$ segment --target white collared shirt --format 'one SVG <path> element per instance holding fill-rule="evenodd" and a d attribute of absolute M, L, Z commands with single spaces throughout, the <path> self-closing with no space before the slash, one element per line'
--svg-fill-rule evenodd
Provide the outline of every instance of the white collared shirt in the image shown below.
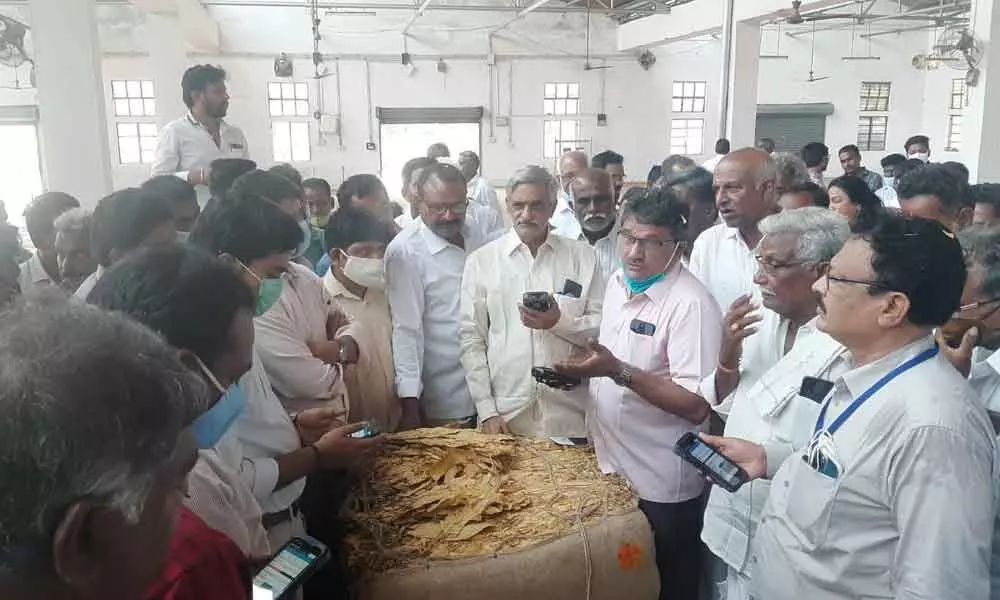
<path fill-rule="evenodd" d="M 701 166 L 710 172 L 714 172 L 715 169 L 721 161 L 726 155 L 715 154 L 716 155 L 704 161 Z"/>
<path fill-rule="evenodd" d="M 255 347 L 252 367 L 240 380 L 246 402 L 244 409 L 236 423 L 237 435 L 242 447 L 241 477 L 253 492 L 264 513 L 274 513 L 287 509 L 300 497 L 305 486 L 305 477 L 278 489 L 279 468 L 276 459 L 301 448 L 301 442 L 297 431 L 288 414 L 275 394 Z"/>
<path fill-rule="evenodd" d="M 884 186 L 875 191 L 876 196 L 882 201 L 884 207 L 892 209 L 901 209 L 896 190 L 892 185 L 882 185 Z"/>
<path fill-rule="evenodd" d="M 387 295 L 392 315 L 393 329 L 392 341 L 397 395 L 401 398 L 420 398 L 427 417 L 434 420 L 463 419 L 476 414 L 460 360 L 461 353 L 459 331 L 462 274 L 467 256 L 488 241 L 478 224 L 467 218 L 463 227 L 465 248 L 453 245 L 431 231 L 422 221 L 396 235 L 386 250 Z"/>
<path fill-rule="evenodd" d="M 645 292 L 631 296 L 620 271 L 610 278 L 604 300 L 599 341 L 620 360 L 657 376 L 670 378 L 675 384 L 695 393 L 701 380 L 711 372 L 716 364 L 722 336 L 721 314 L 709 291 L 679 262 L 667 274 L 666 278 L 656 283 Z M 592 406 L 588 421 L 599 465 L 605 473 L 615 472 L 627 477 L 640 499 L 661 503 L 680 503 L 699 496 L 704 488 L 704 480 L 698 472 L 674 453 L 674 446 L 683 433 L 699 431 L 701 427 L 657 407 L 608 378 L 594 378 L 590 384 Z M 632 331 L 632 321 L 641 321 L 656 327 L 651 336 Z"/>
<path fill-rule="evenodd" d="M 1000 414 L 1000 352 L 978 347 L 974 349 L 972 366 L 969 375 L 969 382 L 979 397 L 984 407 L 988 410 Z"/>
<path fill-rule="evenodd" d="M 339 307 L 352 320 L 351 331 L 361 350 L 357 364 L 345 368 L 343 377 L 347 390 L 348 417 L 350 422 L 374 420 L 384 432 L 394 432 L 398 426 L 401 415 L 401 407 L 395 392 L 395 374 L 391 349 L 392 324 L 387 297 L 383 291 L 368 288 L 362 299 L 350 291 L 334 276 L 332 267 L 323 278 L 324 287 Z"/>
<path fill-rule="evenodd" d="M 342 400 L 343 389 L 340 364 L 330 365 L 312 354 L 307 342 L 327 338 L 327 322 L 334 305 L 321 280 L 312 270 L 293 262 L 285 274 L 282 293 L 278 301 L 264 314 L 255 318 L 256 346 L 271 383 L 288 410 L 300 410 L 323 405 L 332 399 Z"/>
<path fill-rule="evenodd" d="M 808 444 L 820 406 L 820 402 L 798 395 L 803 376 L 812 376 L 832 381 L 848 369 L 842 345 L 815 328 L 815 319 L 799 328 L 792 349 L 781 357 L 789 322 L 765 308 L 764 318 L 757 333 L 745 340 L 739 385 L 725 402 L 731 407 L 725 427 L 724 436 L 748 440 L 770 448 L 769 458 L 780 455 L 786 456 Z M 702 538 L 709 550 L 735 570 L 748 574 L 747 566 L 751 540 L 759 524 L 761 512 L 770 490 L 770 481 L 762 478 L 749 482 L 733 493 L 716 486 L 712 488 L 704 519 Z M 765 362 L 775 354 L 780 356 L 770 364 Z M 749 343 L 762 334 L 766 335 L 753 345 Z M 773 344 L 771 348 L 762 348 L 762 342 Z"/>
<path fill-rule="evenodd" d="M 18 283 L 22 293 L 26 293 L 36 286 L 48 285 L 53 283 L 51 278 L 45 269 L 37 252 L 32 257 L 20 264 L 20 270 L 18 278 Z"/>
<path fill-rule="evenodd" d="M 593 250 L 588 246 L 550 234 L 534 257 L 512 229 L 501 238 L 472 253 L 466 261 L 462 284 L 462 318 L 461 323 L 462 361 L 469 389 L 481 421 L 499 415 L 508 423 L 514 434 L 535 437 L 586 437 L 585 409 L 588 396 L 586 384 L 568 392 L 552 389 L 536 382 L 531 375 L 532 366 L 551 367 L 553 362 L 565 360 L 583 352 L 588 340 L 597 335 L 601 317 L 601 300 L 604 284 L 597 266 Z M 561 319 L 550 331 L 530 330 L 521 323 L 519 308 L 524 292 L 552 292 L 560 308 Z M 578 284 L 580 292 L 576 297 L 563 294 L 568 282 Z"/>
<path fill-rule="evenodd" d="M 689 267 L 691 271 L 709 290 L 718 303 L 723 314 L 727 313 L 733 302 L 742 295 L 751 294 L 754 304 L 761 305 L 760 291 L 753 281 L 757 266 L 753 251 L 745 242 L 738 229 L 729 227 L 724 223 L 719 223 L 704 231 L 694 242 Z"/>
<path fill-rule="evenodd" d="M 242 130 L 235 126 L 229 124 L 224 120 L 220 120 L 220 144 L 217 146 L 210 132 L 189 113 L 184 116 L 169 123 L 160 130 L 154 161 L 151 171 L 152 176 L 172 174 L 187 181 L 189 171 L 195 169 L 208 168 L 213 160 L 223 158 L 238 158 L 249 159 L 249 151 L 246 138 Z M 210 195 L 207 184 L 196 186 L 199 203 L 203 209 Z"/>
<path fill-rule="evenodd" d="M 104 273 L 104 266 L 98 265 L 97 270 L 84 280 L 74 293 L 73 296 L 81 300 L 86 301 L 88 296 Z"/>
<path fill-rule="evenodd" d="M 908 369 L 876 392 L 824 441 L 824 453 L 838 464 L 835 476 L 816 470 L 797 452 L 783 461 L 774 479 L 753 544 L 750 568 L 752 595 L 770 600 L 840 600 L 846 598 L 933 598 L 937 600 L 986 600 L 990 593 L 989 567 L 998 481 L 997 447 L 990 421 L 969 385 L 941 354 Z M 836 379 L 825 422 L 828 427 L 857 397 L 890 371 L 933 346 L 934 339 L 929 334 L 868 365 L 852 369 Z"/>
<path fill-rule="evenodd" d="M 490 208 L 495 211 L 498 215 L 502 214 L 502 208 L 499 202 L 497 193 L 493 187 L 485 177 L 480 174 L 476 174 L 467 184 L 467 193 L 470 200 L 479 205 Z"/>
<path fill-rule="evenodd" d="M 582 228 L 579 223 L 577 216 L 571 204 L 571 196 L 560 189 L 557 200 L 557 205 L 554 213 L 549 222 L 553 228 L 553 232 L 564 237 L 575 240 L 580 238 L 582 234 Z"/>

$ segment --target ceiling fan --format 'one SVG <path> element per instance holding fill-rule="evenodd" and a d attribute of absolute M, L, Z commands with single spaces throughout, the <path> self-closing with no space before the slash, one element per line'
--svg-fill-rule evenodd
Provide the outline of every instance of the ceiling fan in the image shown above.
<path fill-rule="evenodd" d="M 613 67 L 613 65 L 592 65 L 590 58 L 591 34 L 591 4 L 592 0 L 588 0 L 587 4 L 586 21 L 586 57 L 584 67 L 584 71 L 598 70 L 603 69 L 609 69 Z"/>
<path fill-rule="evenodd" d="M 816 32 L 816 26 L 813 22 L 812 29 L 811 40 L 810 57 L 809 76 L 806 81 L 810 83 L 816 82 L 828 79 L 831 77 L 825 76 L 816 77 L 814 71 L 815 54 Z"/>
<path fill-rule="evenodd" d="M 841 19 L 854 19 L 860 22 L 862 18 L 859 14 L 837 13 L 831 13 L 811 15 L 802 15 L 801 10 L 802 0 L 792 0 L 792 13 L 785 18 L 787 24 L 795 25 L 824 20 Z"/>

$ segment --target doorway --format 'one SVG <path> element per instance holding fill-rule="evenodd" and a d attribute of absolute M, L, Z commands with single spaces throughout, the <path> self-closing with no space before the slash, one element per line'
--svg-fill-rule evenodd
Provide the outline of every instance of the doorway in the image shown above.
<path fill-rule="evenodd" d="M 23 212 L 32 199 L 43 192 L 39 153 L 37 125 L 33 122 L 0 122 L 0 178 L 4 183 L 3 190 L 0 195 L 9 223 L 17 227 L 21 233 L 22 242 L 27 249 L 32 249 L 26 232 Z"/>

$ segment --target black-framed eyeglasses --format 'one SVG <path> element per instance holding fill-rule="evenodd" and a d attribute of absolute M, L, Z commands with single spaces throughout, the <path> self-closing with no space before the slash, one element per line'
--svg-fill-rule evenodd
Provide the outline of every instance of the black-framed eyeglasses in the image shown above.
<path fill-rule="evenodd" d="M 458 203 L 442 206 L 433 206 L 425 204 L 425 208 L 430 215 L 438 216 L 442 216 L 448 212 L 450 212 L 455 215 L 461 215 L 466 213 L 468 208 L 469 203 L 468 199 Z"/>
<path fill-rule="evenodd" d="M 754 254 L 754 259 L 762 270 L 769 275 L 775 275 L 782 270 L 805 264 L 804 261 L 777 262 L 766 258 L 759 254 Z"/>
<path fill-rule="evenodd" d="M 884 291 L 896 291 L 885 285 L 876 281 L 855 279 L 830 275 L 828 272 L 825 276 L 826 282 L 825 292 L 829 292 L 830 284 L 831 281 L 848 284 L 858 285 L 862 285 Z"/>
<path fill-rule="evenodd" d="M 630 248 L 639 246 L 643 252 L 653 249 L 660 249 L 677 242 L 674 240 L 660 240 L 652 238 L 636 238 L 629 230 L 621 230 L 618 235 L 621 244 L 626 247 Z"/>

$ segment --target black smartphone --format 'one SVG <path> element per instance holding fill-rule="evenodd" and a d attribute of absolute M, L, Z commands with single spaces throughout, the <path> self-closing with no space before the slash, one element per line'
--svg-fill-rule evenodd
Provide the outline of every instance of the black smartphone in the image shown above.
<path fill-rule="evenodd" d="M 350 437 L 357 439 L 367 439 L 376 437 L 382 433 L 377 424 L 373 421 L 365 422 L 365 426 L 361 429 L 351 434 Z"/>
<path fill-rule="evenodd" d="M 734 492 L 750 479 L 746 472 L 692 432 L 687 432 L 676 443 L 674 450 L 681 458 L 692 465 L 716 484 L 730 492 Z"/>
<path fill-rule="evenodd" d="M 550 308 L 550 304 L 551 300 L 548 292 L 525 292 L 522 299 L 522 304 L 527 308 L 539 312 L 547 312 Z"/>
<path fill-rule="evenodd" d="M 286 543 L 272 559 L 253 579 L 253 600 L 263 599 L 274 600 L 290 598 L 292 592 L 298 588 L 304 581 L 329 560 L 329 549 L 316 539 L 304 535 L 294 537 Z"/>
<path fill-rule="evenodd" d="M 566 391 L 574 389 L 582 383 L 581 378 L 569 376 L 558 373 L 550 368 L 544 367 L 533 367 L 531 373 L 534 379 L 538 382 L 552 388 Z"/>

